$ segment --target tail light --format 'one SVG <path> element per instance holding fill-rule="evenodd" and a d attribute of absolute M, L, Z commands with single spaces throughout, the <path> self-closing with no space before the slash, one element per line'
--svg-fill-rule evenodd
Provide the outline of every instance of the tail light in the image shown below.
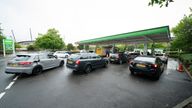
<path fill-rule="evenodd" d="M 17 64 L 22 65 L 31 65 L 33 63 L 31 62 L 20 62 Z"/>
<path fill-rule="evenodd" d="M 135 63 L 133 61 L 129 61 L 129 64 L 133 65 Z"/>
<path fill-rule="evenodd" d="M 154 68 L 157 68 L 157 64 L 152 64 L 153 69 Z"/>
<path fill-rule="evenodd" d="M 75 62 L 78 66 L 80 64 L 80 60 L 78 60 Z"/>

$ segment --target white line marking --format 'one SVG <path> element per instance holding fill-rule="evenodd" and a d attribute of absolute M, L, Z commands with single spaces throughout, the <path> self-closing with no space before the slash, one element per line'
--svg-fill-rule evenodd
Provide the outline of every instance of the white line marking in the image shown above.
<path fill-rule="evenodd" d="M 11 86 L 16 82 L 12 82 L 4 89 L 6 90 L 11 88 Z"/>
<path fill-rule="evenodd" d="M 19 76 L 17 76 L 12 80 L 15 81 L 17 80 Z"/>
<path fill-rule="evenodd" d="M 2 92 L 0 95 L 0 99 L 4 96 L 6 92 Z"/>

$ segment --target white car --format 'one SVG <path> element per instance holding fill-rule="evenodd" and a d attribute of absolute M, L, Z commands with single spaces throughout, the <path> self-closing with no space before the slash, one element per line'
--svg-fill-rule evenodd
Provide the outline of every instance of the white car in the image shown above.
<path fill-rule="evenodd" d="M 65 51 L 56 51 L 53 55 L 59 58 L 68 58 L 70 55 Z"/>

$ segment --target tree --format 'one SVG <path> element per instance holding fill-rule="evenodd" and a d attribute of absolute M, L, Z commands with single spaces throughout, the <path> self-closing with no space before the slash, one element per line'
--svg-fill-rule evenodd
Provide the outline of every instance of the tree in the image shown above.
<path fill-rule="evenodd" d="M 74 50 L 74 47 L 72 43 L 69 43 L 67 46 L 67 50 L 69 51 Z"/>
<path fill-rule="evenodd" d="M 2 30 L 0 25 L 0 50 L 4 49 L 3 48 L 3 39 L 5 39 L 4 35 L 3 37 L 3 31 L 2 33 L 3 29 Z M 0 24 L 1 26 L 1 22 Z"/>
<path fill-rule="evenodd" d="M 172 46 L 170 47 L 180 49 L 187 52 L 192 52 L 192 41 L 191 43 L 192 37 L 192 10 L 190 9 L 191 10 L 191 14 L 187 16 L 185 15 L 181 21 L 180 19 L 180 22 L 175 26 L 177 27 L 172 28 L 172 31 L 175 36 L 175 38 L 173 42 L 171 44 Z"/>
<path fill-rule="evenodd" d="M 147 5 L 153 6 L 155 4 L 160 5 L 160 7 L 166 6 L 167 8 L 169 4 L 170 3 L 175 1 L 172 0 L 150 0 L 149 4 Z"/>
<path fill-rule="evenodd" d="M 64 48 L 65 43 L 63 42 L 62 38 L 61 38 L 59 33 L 56 29 L 52 28 L 53 29 L 49 29 L 46 34 L 39 34 L 39 37 L 36 39 L 35 44 L 37 47 L 44 49 L 49 49 L 53 50 L 53 51 L 57 49 L 58 50 Z"/>
<path fill-rule="evenodd" d="M 84 49 L 84 45 L 79 45 L 76 47 L 80 50 L 83 50 Z"/>
<path fill-rule="evenodd" d="M 18 43 L 15 42 L 15 48 L 21 48 L 22 46 Z"/>

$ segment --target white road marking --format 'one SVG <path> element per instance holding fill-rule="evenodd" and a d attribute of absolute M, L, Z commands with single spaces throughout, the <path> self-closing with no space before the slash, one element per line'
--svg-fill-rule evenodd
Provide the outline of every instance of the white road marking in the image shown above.
<path fill-rule="evenodd" d="M 1 94 L 0 92 L 0 99 L 4 96 L 6 92 L 2 92 Z"/>
<path fill-rule="evenodd" d="M 15 81 L 17 80 L 19 76 L 17 76 L 12 80 Z"/>
<path fill-rule="evenodd" d="M 16 82 L 12 81 L 5 89 L 6 90 L 11 88 L 11 86 Z"/>

